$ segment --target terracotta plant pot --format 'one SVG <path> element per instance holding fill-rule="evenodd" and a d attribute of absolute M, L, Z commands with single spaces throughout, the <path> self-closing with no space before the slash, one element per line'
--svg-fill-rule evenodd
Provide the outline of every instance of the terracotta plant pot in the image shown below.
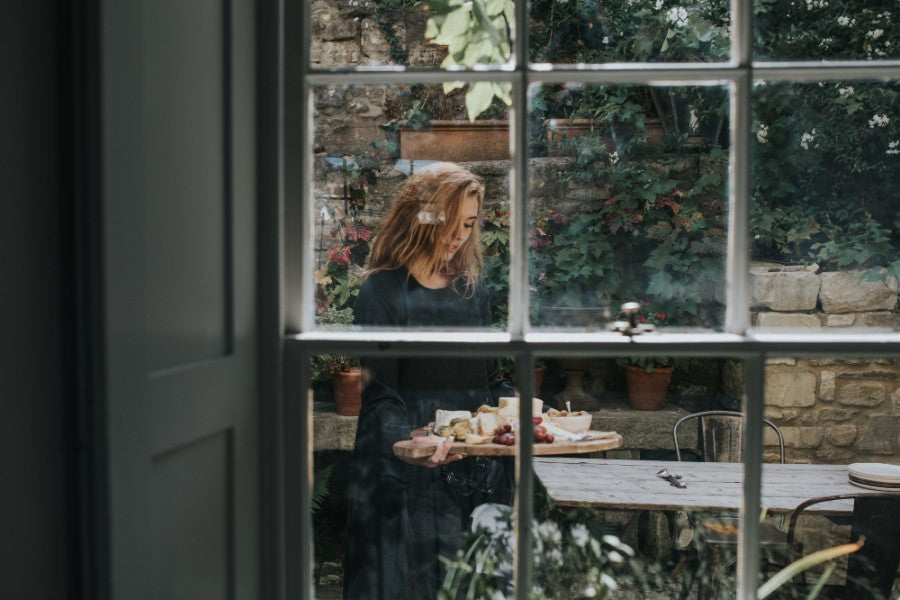
<path fill-rule="evenodd" d="M 649 411 L 660 410 L 663 406 L 674 367 L 655 367 L 653 373 L 648 373 L 644 367 L 633 365 L 624 366 L 629 403 L 632 409 Z"/>
<path fill-rule="evenodd" d="M 400 158 L 412 160 L 437 160 L 455 162 L 498 160 L 506 160 L 510 159 L 509 136 L 509 122 L 500 120 L 471 121 L 431 121 L 429 128 L 415 129 L 401 128 L 400 133 Z"/>
<path fill-rule="evenodd" d="M 359 415 L 361 407 L 361 372 L 358 370 L 347 372 L 337 372 L 332 374 L 331 378 L 332 382 L 337 414 L 345 416 L 354 416 Z"/>

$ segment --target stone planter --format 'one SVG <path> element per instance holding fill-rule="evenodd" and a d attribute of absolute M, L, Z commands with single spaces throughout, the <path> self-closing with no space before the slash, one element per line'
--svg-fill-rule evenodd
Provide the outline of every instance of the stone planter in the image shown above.
<path fill-rule="evenodd" d="M 334 372 L 331 377 L 337 414 L 345 416 L 354 416 L 359 415 L 361 407 L 361 371 L 357 370 L 346 372 Z"/>
<path fill-rule="evenodd" d="M 430 127 L 418 129 L 400 128 L 400 158 L 410 160 L 430 160 L 456 162 L 499 160 L 506 160 L 510 159 L 509 122 L 504 120 L 471 121 L 431 121 Z"/>
<path fill-rule="evenodd" d="M 660 410 L 663 406 L 671 378 L 675 367 L 655 367 L 652 373 L 647 372 L 645 368 L 637 365 L 626 365 L 624 368 L 626 377 L 626 381 L 629 403 L 632 409 L 651 411 Z"/>

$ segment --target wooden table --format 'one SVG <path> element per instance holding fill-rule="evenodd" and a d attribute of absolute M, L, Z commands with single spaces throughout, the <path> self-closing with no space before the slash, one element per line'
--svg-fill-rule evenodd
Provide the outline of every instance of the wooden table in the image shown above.
<path fill-rule="evenodd" d="M 642 510 L 734 511 L 739 509 L 742 500 L 743 464 L 734 463 L 620 460 L 577 458 L 534 458 L 534 471 L 554 502 L 566 506 L 630 509 Z M 807 498 L 868 491 L 848 483 L 847 465 L 785 464 L 764 463 L 762 473 L 761 507 L 777 513 L 787 513 Z M 839 500 L 809 507 L 810 514 L 831 515 L 850 515 L 853 509 L 853 500 Z M 669 473 L 681 475 L 686 488 L 680 489 L 655 475 L 660 469 L 667 469 Z"/>

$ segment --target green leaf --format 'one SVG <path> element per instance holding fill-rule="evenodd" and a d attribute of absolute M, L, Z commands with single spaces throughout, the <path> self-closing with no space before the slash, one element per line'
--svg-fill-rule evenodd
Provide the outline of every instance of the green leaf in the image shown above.
<path fill-rule="evenodd" d="M 485 111 L 490 105 L 494 95 L 493 92 L 492 82 L 479 81 L 471 84 L 466 94 L 465 101 L 468 115 L 471 121 L 475 121 L 478 115 Z"/>

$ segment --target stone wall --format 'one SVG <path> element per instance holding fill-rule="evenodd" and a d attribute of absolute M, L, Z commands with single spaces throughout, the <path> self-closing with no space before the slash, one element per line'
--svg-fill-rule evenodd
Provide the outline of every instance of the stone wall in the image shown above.
<path fill-rule="evenodd" d="M 897 278 L 889 275 L 882 281 L 867 281 L 867 272 L 863 270 L 851 270 L 839 272 L 818 272 L 818 266 L 785 266 L 772 263 L 752 263 L 751 268 L 751 306 L 753 310 L 753 325 L 762 328 L 810 329 L 863 327 L 896 331 L 900 330 L 900 314 L 897 310 Z"/>
<path fill-rule="evenodd" d="M 765 415 L 780 428 L 785 439 L 787 463 L 900 462 L 900 367 L 896 359 L 772 358 L 765 363 Z M 739 397 L 743 379 L 739 361 L 729 361 L 725 368 L 725 389 L 734 397 Z M 764 440 L 766 460 L 775 460 L 777 455 L 777 437 L 766 427 Z"/>

